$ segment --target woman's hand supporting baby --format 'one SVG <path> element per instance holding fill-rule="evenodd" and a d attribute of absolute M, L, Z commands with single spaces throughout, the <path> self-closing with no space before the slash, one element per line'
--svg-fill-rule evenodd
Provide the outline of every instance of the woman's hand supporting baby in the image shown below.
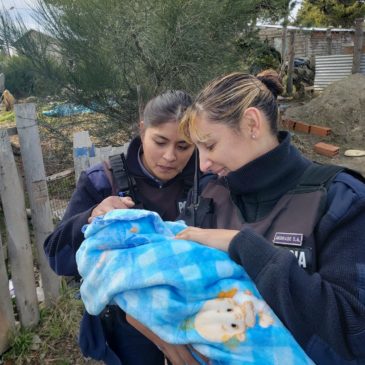
<path fill-rule="evenodd" d="M 218 249 L 224 251 L 228 251 L 229 244 L 232 240 L 239 232 L 238 230 L 218 229 L 205 229 L 194 227 L 188 227 L 179 233 L 174 237 L 177 239 L 181 239 L 194 241 L 210 247 Z"/>
<path fill-rule="evenodd" d="M 201 359 L 206 363 L 204 364 L 209 364 L 209 360 L 205 357 L 194 350 L 190 347 L 186 345 L 176 345 L 170 344 L 164 341 L 141 323 L 131 316 L 127 315 L 126 318 L 127 322 L 137 329 L 141 333 L 155 344 L 165 355 L 173 365 L 200 365 L 194 358 L 191 354 L 191 350 L 192 351 L 196 352 Z"/>
<path fill-rule="evenodd" d="M 88 223 L 92 223 L 90 222 L 97 216 L 103 215 L 112 210 L 117 209 L 127 209 L 132 208 L 135 204 L 133 200 L 129 197 L 110 196 L 106 198 L 92 210 L 91 216 L 88 219 Z"/>

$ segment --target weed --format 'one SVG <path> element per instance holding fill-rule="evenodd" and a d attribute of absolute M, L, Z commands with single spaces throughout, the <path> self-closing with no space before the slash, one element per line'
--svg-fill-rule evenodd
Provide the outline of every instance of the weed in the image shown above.
<path fill-rule="evenodd" d="M 69 288 L 63 280 L 61 288 L 61 294 L 59 300 L 51 307 L 43 307 L 40 311 L 40 321 L 38 327 L 31 329 L 17 329 L 12 335 L 10 341 L 10 349 L 3 356 L 4 362 L 16 365 L 31 364 L 46 364 L 50 363 L 60 365 L 67 365 L 84 364 L 85 362 L 79 350 L 77 343 L 77 337 L 84 304 L 78 298 L 78 288 Z"/>
<path fill-rule="evenodd" d="M 21 329 L 16 330 L 11 334 L 10 339 L 11 347 L 4 358 L 18 358 L 23 356 L 28 352 L 29 352 L 32 345 L 33 339 L 33 334 L 32 330 L 23 328 L 19 328 Z"/>

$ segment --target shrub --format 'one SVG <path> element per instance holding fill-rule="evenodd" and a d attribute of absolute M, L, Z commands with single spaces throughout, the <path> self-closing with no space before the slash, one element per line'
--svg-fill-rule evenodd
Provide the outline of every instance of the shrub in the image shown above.
<path fill-rule="evenodd" d="M 39 74 L 36 70 L 30 59 L 23 56 L 15 56 L 4 58 L 0 65 L 1 70 L 5 75 L 5 87 L 17 98 L 24 98 L 32 95 L 37 96 L 55 95 L 59 91 L 57 85 L 50 80 Z"/>

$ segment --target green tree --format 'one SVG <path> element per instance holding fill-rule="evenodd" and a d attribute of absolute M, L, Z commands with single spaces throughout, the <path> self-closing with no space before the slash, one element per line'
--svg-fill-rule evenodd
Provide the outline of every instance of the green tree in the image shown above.
<path fill-rule="evenodd" d="M 237 46 L 241 49 L 245 62 L 248 67 L 248 71 L 253 74 L 256 74 L 263 70 L 271 68 L 279 70 L 281 62 L 281 55 L 275 48 L 270 46 L 267 41 L 261 41 L 258 36 L 256 37 L 253 36 L 248 38 L 242 36 L 237 42 Z"/>
<path fill-rule="evenodd" d="M 24 98 L 32 95 L 45 96 L 51 94 L 53 95 L 57 90 L 56 85 L 51 85 L 48 79 L 46 79 L 36 72 L 32 63 L 29 59 L 23 56 L 15 56 L 13 57 L 2 57 L 0 64 L 0 71 L 6 75 L 6 86 L 16 98 Z"/>
<path fill-rule="evenodd" d="M 355 19 L 365 16 L 365 5 L 364 1 L 354 0 L 304 0 L 303 4 L 298 13 L 296 24 L 304 26 L 342 27 L 349 28 L 353 27 Z"/>
<path fill-rule="evenodd" d="M 49 59 L 43 47 L 39 47 L 39 42 L 26 40 L 17 43 L 18 51 L 31 59 L 36 68 L 41 72 L 46 72 L 66 90 L 70 100 L 86 105 L 115 117 L 122 121 L 136 120 L 138 110 L 137 99 L 146 100 L 157 93 L 170 88 L 182 88 L 194 94 L 208 80 L 220 74 L 245 67 L 241 51 L 236 42 L 240 33 L 250 38 L 257 19 L 268 18 L 279 18 L 280 11 L 288 1 L 284 0 L 269 1 L 265 0 L 133 0 L 38 0 L 38 19 L 47 33 L 53 37 L 62 62 L 55 66 Z M 12 32 L 14 39 L 21 36 L 21 28 L 14 26 Z"/>

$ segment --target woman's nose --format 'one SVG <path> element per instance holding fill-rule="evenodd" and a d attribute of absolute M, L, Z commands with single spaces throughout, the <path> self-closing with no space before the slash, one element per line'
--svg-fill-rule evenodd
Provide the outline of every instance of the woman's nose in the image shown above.
<path fill-rule="evenodd" d="M 200 154 L 199 158 L 200 170 L 203 172 L 209 172 L 211 168 L 212 164 L 212 163 L 209 159 L 205 158 L 205 156 L 201 154 Z"/>
<path fill-rule="evenodd" d="M 174 148 L 168 148 L 165 152 L 163 156 L 164 159 L 169 162 L 172 162 L 176 160 L 176 156 Z"/>

